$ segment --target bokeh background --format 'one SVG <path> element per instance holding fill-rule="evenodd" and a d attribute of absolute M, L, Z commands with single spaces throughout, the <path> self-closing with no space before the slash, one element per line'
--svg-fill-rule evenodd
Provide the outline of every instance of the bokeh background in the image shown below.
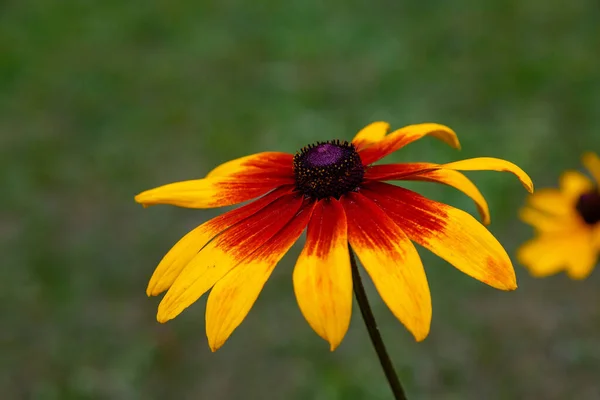
<path fill-rule="evenodd" d="M 0 392 L 3 399 L 389 399 L 390 394 L 358 312 L 341 347 L 333 354 L 307 325 L 297 307 L 291 284 L 291 269 L 301 247 L 297 245 L 281 263 L 246 320 L 221 350 L 210 354 L 204 332 L 204 299 L 166 326 L 154 321 L 158 299 L 145 297 L 145 284 L 162 256 L 184 233 L 222 210 L 187 210 L 164 206 L 143 209 L 132 200 L 138 191 L 173 181 L 202 177 L 210 168 L 229 159 L 264 150 L 295 151 L 307 143 L 333 138 L 350 139 L 361 127 L 374 120 L 387 120 L 395 127 L 425 121 L 445 123 L 457 130 L 464 149 L 459 153 L 427 137 L 392 156 L 392 160 L 442 162 L 477 156 L 495 156 L 513 161 L 530 173 L 538 187 L 555 185 L 560 170 L 577 167 L 583 150 L 600 150 L 600 8 L 594 0 L 382 1 L 145 1 L 7 0 L 0 2 L 0 241 L 2 248 L 0 276 Z M 508 294 L 484 286 L 422 251 L 433 295 L 434 318 L 429 338 L 417 344 L 385 308 L 368 281 L 368 289 L 386 342 L 411 399 L 600 399 L 600 273 L 582 282 L 571 281 L 563 274 L 543 280 L 533 280 L 515 260 L 520 288 Z M 493 231 L 513 256 L 518 245 L 533 233 L 515 217 L 527 194 L 512 175 L 493 172 L 470 173 L 490 202 Z M 474 212 L 474 205 L 456 190 L 424 183 L 410 186 L 431 197 Z"/>

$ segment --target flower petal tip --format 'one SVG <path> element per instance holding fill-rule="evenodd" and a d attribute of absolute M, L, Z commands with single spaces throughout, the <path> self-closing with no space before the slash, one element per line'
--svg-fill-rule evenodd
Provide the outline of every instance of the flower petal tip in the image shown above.
<path fill-rule="evenodd" d="M 424 341 L 427 337 L 429 333 L 429 329 L 425 330 L 427 331 L 417 332 L 412 332 L 413 335 L 416 341 L 416 342 L 420 342 Z"/>
<path fill-rule="evenodd" d="M 488 260 L 488 268 L 489 274 L 486 278 L 481 280 L 484 283 L 496 289 L 504 291 L 513 291 L 517 289 L 517 283 L 514 268 L 510 262 L 504 263 L 499 263 L 495 260 Z"/>
<path fill-rule="evenodd" d="M 530 178 L 528 177 L 529 178 L 528 182 L 525 182 L 523 183 L 527 191 L 531 194 L 535 193 L 534 192 L 534 185 Z"/>
<path fill-rule="evenodd" d="M 524 187 L 529 193 L 533 193 L 534 191 L 534 185 L 532 180 L 526 172 L 516 165 L 511 163 L 513 168 L 508 170 L 508 172 L 512 172 L 519 180 Z"/>
<path fill-rule="evenodd" d="M 159 323 L 163 324 L 167 322 L 172 319 L 173 318 L 171 318 L 163 313 L 159 310 L 157 314 L 156 318 Z"/>
<path fill-rule="evenodd" d="M 148 191 L 137 194 L 134 198 L 135 202 L 136 202 L 140 204 L 145 208 L 149 207 L 152 204 L 148 204 L 148 199 L 147 192 Z"/>
<path fill-rule="evenodd" d="M 330 348 L 330 352 L 332 352 L 336 350 L 339 346 L 342 343 L 339 341 L 329 341 Z"/>
<path fill-rule="evenodd" d="M 212 352 L 214 353 L 215 352 L 221 348 L 225 342 L 224 340 L 216 340 L 216 339 L 212 337 L 208 337 L 208 344 L 211 351 Z"/>
<path fill-rule="evenodd" d="M 516 281 L 515 281 L 501 287 L 498 287 L 498 289 L 505 291 L 513 291 L 517 289 L 518 287 Z"/>
<path fill-rule="evenodd" d="M 457 150 L 461 150 L 461 145 L 457 135 L 455 131 L 447 126 L 435 123 L 430 123 L 434 128 L 431 133 L 431 135 L 438 138 L 446 143 L 453 148 Z"/>
<path fill-rule="evenodd" d="M 410 327 L 406 325 L 405 326 L 413 336 L 416 342 L 421 342 L 425 340 L 428 336 L 430 332 L 431 324 L 431 313 L 429 312 L 427 317 L 425 317 L 426 319 L 419 322 Z"/>
<path fill-rule="evenodd" d="M 462 150 L 462 147 L 457 137 L 456 139 L 451 145 L 453 148 L 459 151 Z"/>
<path fill-rule="evenodd" d="M 146 293 L 148 297 L 158 296 L 170 288 L 171 285 L 166 285 L 165 282 L 158 279 L 157 280 L 155 276 L 153 276 L 150 280 L 146 289 Z"/>
<path fill-rule="evenodd" d="M 513 291 L 517 289 L 518 287 L 515 275 L 511 278 L 502 280 L 500 279 L 492 283 L 485 282 L 483 282 L 488 284 L 496 289 L 504 291 Z"/>
<path fill-rule="evenodd" d="M 174 308 L 170 303 L 168 308 L 164 303 L 164 297 L 163 299 L 159 305 L 157 315 L 156 317 L 158 322 L 163 323 L 167 322 L 172 319 L 173 319 L 181 313 L 181 311 Z"/>
<path fill-rule="evenodd" d="M 446 168 L 462 171 L 478 171 L 489 170 L 509 172 L 516 176 L 528 192 L 533 193 L 534 187 L 531 179 L 526 172 L 514 163 L 501 159 L 490 157 L 479 157 L 477 158 L 467 159 L 449 163 L 442 165 Z"/>

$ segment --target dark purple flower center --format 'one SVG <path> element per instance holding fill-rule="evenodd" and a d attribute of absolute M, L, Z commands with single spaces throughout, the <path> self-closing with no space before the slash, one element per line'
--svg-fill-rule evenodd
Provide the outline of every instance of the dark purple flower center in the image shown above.
<path fill-rule="evenodd" d="M 293 164 L 297 190 L 301 192 L 306 196 L 316 199 L 321 199 L 329 197 L 334 197 L 338 199 L 344 194 L 357 189 L 362 181 L 365 172 L 360 158 L 353 144 L 344 141 L 335 140 L 326 142 L 319 142 L 305 147 L 294 156 Z"/>
<path fill-rule="evenodd" d="M 597 188 L 596 190 L 581 195 L 577 202 L 576 207 L 578 212 L 584 221 L 588 224 L 592 225 L 600 222 L 600 192 Z"/>

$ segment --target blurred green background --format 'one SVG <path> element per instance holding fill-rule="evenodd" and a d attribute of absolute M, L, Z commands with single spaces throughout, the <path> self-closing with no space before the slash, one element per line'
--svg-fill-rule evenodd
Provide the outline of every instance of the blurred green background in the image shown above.
<path fill-rule="evenodd" d="M 380 1 L 145 1 L 7 0 L 0 2 L 0 242 L 3 248 L 0 275 L 0 391 L 2 399 L 390 399 L 390 394 L 356 307 L 349 333 L 335 353 L 307 325 L 297 307 L 291 284 L 291 269 L 301 247 L 297 245 L 281 263 L 246 320 L 218 353 L 209 353 L 204 331 L 204 298 L 167 325 L 154 321 L 158 299 L 144 296 L 147 281 L 161 257 L 185 232 L 223 210 L 182 210 L 166 206 L 143 209 L 132 200 L 139 191 L 173 181 L 202 177 L 210 168 L 229 159 L 264 150 L 294 151 L 308 143 L 329 138 L 349 139 L 368 122 L 387 119 L 395 127 L 426 121 L 445 123 L 457 131 L 464 147 L 459 154 L 434 139 L 424 139 L 393 155 L 392 160 L 441 162 L 476 156 L 504 157 L 523 167 L 540 187 L 554 185 L 561 170 L 578 167 L 582 151 L 600 149 L 600 9 L 596 0 Z M 507 294 L 482 285 L 423 251 L 433 298 L 434 315 L 430 337 L 417 344 L 380 301 L 369 281 L 368 288 L 384 337 L 411 399 L 599 399 L 600 393 L 600 275 L 597 270 L 587 281 L 575 282 L 562 275 L 536 281 L 515 261 L 520 288 Z M 515 214 L 527 195 L 513 176 L 491 172 L 470 173 L 490 202 L 493 231 L 513 256 L 518 244 L 532 236 L 532 230 L 518 221 Z M 455 189 L 422 184 L 410 186 L 429 196 L 473 212 L 474 205 Z"/>

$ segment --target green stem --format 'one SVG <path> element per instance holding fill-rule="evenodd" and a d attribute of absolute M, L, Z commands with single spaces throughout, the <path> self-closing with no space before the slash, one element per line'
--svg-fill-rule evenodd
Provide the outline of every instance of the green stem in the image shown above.
<path fill-rule="evenodd" d="M 361 313 L 369 334 L 372 343 L 374 347 L 387 380 L 396 400 L 405 400 L 407 399 L 402 386 L 389 356 L 378 328 L 365 291 L 358 269 L 354 254 L 352 248 L 348 245 L 351 264 L 354 291 Z"/>

